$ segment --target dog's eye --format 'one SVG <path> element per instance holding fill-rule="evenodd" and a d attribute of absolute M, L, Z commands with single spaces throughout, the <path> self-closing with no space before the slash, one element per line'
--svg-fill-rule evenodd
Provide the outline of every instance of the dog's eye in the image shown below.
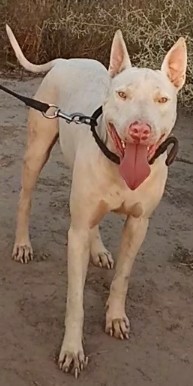
<path fill-rule="evenodd" d="M 169 99 L 166 97 L 161 97 L 158 99 L 158 103 L 162 104 L 166 103 Z"/>
<path fill-rule="evenodd" d="M 118 91 L 117 93 L 120 98 L 124 100 L 126 100 L 127 96 L 125 92 L 121 91 Z"/>

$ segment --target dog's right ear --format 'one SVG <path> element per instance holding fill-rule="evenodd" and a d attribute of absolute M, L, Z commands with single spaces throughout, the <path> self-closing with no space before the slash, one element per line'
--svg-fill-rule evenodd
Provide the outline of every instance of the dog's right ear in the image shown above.
<path fill-rule="evenodd" d="M 111 77 L 113 77 L 125 69 L 131 67 L 131 62 L 129 56 L 124 39 L 123 38 L 121 30 L 117 30 L 114 36 L 111 48 L 110 61 L 109 67 L 108 71 L 109 71 Z"/>

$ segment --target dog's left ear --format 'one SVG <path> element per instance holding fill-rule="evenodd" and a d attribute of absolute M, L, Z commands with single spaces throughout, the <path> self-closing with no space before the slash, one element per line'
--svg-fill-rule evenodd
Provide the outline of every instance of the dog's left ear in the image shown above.
<path fill-rule="evenodd" d="M 117 30 L 114 36 L 111 49 L 110 60 L 109 68 L 108 70 L 111 76 L 112 77 L 113 77 L 125 69 L 131 67 L 131 64 L 128 52 L 127 51 L 126 45 L 122 35 L 122 32 L 119 30 Z"/>
<path fill-rule="evenodd" d="M 186 77 L 187 59 L 187 48 L 185 40 L 182 36 L 178 40 L 172 47 L 166 55 L 163 62 L 161 67 L 161 71 L 165 72 L 168 77 L 175 87 L 179 90 L 182 88 L 185 82 Z"/>

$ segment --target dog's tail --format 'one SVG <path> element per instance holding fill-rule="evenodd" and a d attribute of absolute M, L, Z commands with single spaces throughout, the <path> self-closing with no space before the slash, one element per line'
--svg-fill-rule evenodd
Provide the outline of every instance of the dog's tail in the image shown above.
<path fill-rule="evenodd" d="M 62 60 L 60 59 L 56 59 L 48 62 L 44 64 L 38 65 L 32 63 L 27 60 L 24 55 L 12 31 L 10 27 L 6 24 L 6 31 L 11 44 L 17 58 L 20 64 L 28 71 L 35 73 L 47 72 L 55 65 L 58 60 Z"/>

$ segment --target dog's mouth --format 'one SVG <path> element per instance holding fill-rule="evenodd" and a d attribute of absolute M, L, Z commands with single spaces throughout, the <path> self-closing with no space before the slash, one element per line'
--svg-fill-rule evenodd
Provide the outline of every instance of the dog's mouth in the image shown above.
<path fill-rule="evenodd" d="M 163 140 L 164 134 L 162 134 L 158 141 L 154 144 L 147 144 L 149 145 L 129 141 L 125 141 L 120 138 L 114 125 L 110 121 L 108 124 L 108 130 L 116 150 L 120 158 L 120 163 L 119 167 L 120 173 L 123 178 L 130 189 L 134 190 L 149 176 L 150 172 L 150 167 L 149 162 L 155 153 L 156 150 L 159 146 Z"/>

